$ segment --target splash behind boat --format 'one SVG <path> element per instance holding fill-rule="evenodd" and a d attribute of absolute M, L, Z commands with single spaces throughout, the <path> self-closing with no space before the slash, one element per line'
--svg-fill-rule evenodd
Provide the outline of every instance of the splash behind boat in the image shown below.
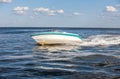
<path fill-rule="evenodd" d="M 63 32 L 40 32 L 42 33 L 37 33 L 32 35 L 32 38 L 38 43 L 42 45 L 47 44 L 72 44 L 79 43 L 83 40 L 81 38 L 78 34 Z"/>

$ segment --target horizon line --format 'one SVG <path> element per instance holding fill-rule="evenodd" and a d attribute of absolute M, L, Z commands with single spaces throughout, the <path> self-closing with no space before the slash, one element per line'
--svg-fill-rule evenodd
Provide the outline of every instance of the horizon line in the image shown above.
<path fill-rule="evenodd" d="M 1 28 L 12 28 L 10 29 L 14 28 L 18 28 L 22 29 L 31 28 L 37 29 L 37 28 L 50 29 L 56 29 L 54 28 L 59 29 L 120 29 L 118 26 L 118 28 L 114 27 L 116 28 L 112 27 L 104 27 L 106 28 L 102 27 L 0 27 Z"/>

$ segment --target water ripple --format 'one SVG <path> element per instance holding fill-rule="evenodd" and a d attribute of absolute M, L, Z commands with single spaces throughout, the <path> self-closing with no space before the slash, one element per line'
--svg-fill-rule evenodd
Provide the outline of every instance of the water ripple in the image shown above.
<path fill-rule="evenodd" d="M 64 31 L 78 33 L 84 38 L 83 42 L 77 45 L 61 45 L 45 46 L 41 46 L 37 45 L 35 41 L 31 39 L 30 34 L 36 32 L 41 31 L 45 31 L 45 29 L 24 29 L 22 30 L 16 29 L 16 31 L 12 30 L 1 30 L 0 39 L 0 79 L 68 79 L 66 78 L 73 79 L 119 79 L 120 77 L 120 31 L 118 30 L 96 30 L 94 33 L 93 30 L 86 29 L 88 30 L 82 29 L 71 30 L 62 30 Z"/>

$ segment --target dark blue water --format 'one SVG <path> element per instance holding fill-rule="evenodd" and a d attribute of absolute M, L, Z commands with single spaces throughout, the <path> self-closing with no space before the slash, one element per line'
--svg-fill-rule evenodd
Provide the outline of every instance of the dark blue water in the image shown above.
<path fill-rule="evenodd" d="M 77 33 L 81 35 L 83 39 L 83 42 L 77 45 L 64 45 L 44 46 L 40 46 L 32 39 L 30 35 L 37 32 L 41 32 L 50 30 L 50 28 L 0 28 L 0 79 L 69 79 L 119 79 L 120 77 L 120 29 L 76 29 L 70 28 L 72 29 L 66 28 L 57 28 L 57 30 L 59 30 L 67 32 Z"/>

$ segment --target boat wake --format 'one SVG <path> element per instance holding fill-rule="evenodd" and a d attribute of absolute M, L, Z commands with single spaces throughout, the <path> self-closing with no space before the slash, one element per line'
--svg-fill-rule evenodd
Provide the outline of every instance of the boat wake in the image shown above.
<path fill-rule="evenodd" d="M 116 45 L 120 45 L 120 35 L 98 35 L 94 36 L 91 36 L 83 40 L 83 42 L 78 45 L 82 46 L 107 46 Z"/>

